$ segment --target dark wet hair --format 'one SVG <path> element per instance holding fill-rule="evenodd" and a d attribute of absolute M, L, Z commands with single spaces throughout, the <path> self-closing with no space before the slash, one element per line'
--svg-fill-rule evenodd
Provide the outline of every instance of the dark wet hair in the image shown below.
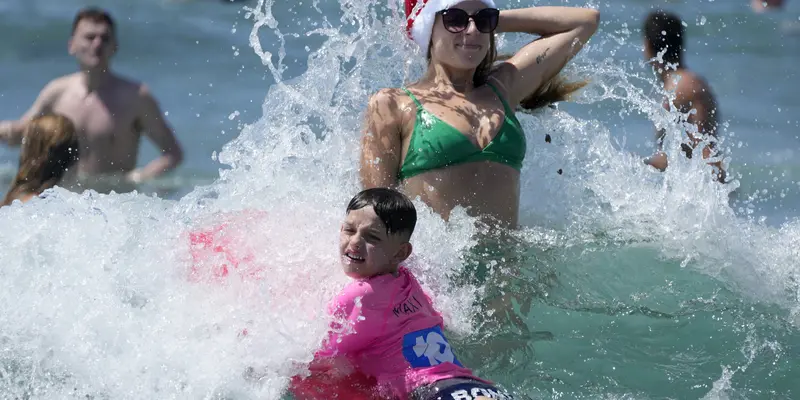
<path fill-rule="evenodd" d="M 388 235 L 396 235 L 401 234 L 406 235 L 410 238 L 415 228 L 417 217 L 415 207 L 409 198 L 396 190 L 387 188 L 372 188 L 361 191 L 351 199 L 347 207 L 347 213 L 369 206 L 373 207 L 374 211 L 386 227 Z"/>
<path fill-rule="evenodd" d="M 74 34 L 79 23 L 83 20 L 88 20 L 99 23 L 104 23 L 108 25 L 112 34 L 116 35 L 115 28 L 115 24 L 113 19 L 108 12 L 96 7 L 88 7 L 80 10 L 76 15 L 73 21 L 72 30 L 72 34 Z"/>
<path fill-rule="evenodd" d="M 657 54 L 667 49 L 662 58 L 665 63 L 674 63 L 681 64 L 684 42 L 685 31 L 680 17 L 675 14 L 661 10 L 657 10 L 652 12 L 646 17 L 643 28 L 645 38 L 650 48 Z"/>

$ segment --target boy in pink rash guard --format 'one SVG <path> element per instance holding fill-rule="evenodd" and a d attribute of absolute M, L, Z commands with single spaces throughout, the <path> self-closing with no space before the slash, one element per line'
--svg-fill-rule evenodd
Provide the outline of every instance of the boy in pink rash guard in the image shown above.
<path fill-rule="evenodd" d="M 347 208 L 347 216 L 341 228 L 339 252 L 344 271 L 352 280 L 329 305 L 329 312 L 335 317 L 328 337 L 309 368 L 313 372 L 334 369 L 346 370 L 350 367 L 377 381 L 376 393 L 380 398 L 432 400 L 512 399 L 510 395 L 476 376 L 459 361 L 444 334 L 442 317 L 433 307 L 430 300 L 410 271 L 400 265 L 413 251 L 409 241 L 416 223 L 416 211 L 413 204 L 406 196 L 392 189 L 375 188 L 362 191 L 351 200 Z"/>

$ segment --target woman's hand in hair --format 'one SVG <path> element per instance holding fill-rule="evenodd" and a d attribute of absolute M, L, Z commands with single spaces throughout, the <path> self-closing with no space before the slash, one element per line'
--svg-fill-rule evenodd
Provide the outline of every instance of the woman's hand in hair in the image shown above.
<path fill-rule="evenodd" d="M 556 75 L 564 66 L 583 46 L 596 31 L 599 24 L 599 12 L 593 9 L 569 7 L 537 7 L 533 8 L 506 10 L 501 11 L 497 32 L 520 32 L 540 35 L 541 37 L 526 45 L 509 59 L 499 65 L 492 75 L 496 79 L 507 89 L 509 103 L 514 104 L 518 103 Z"/>

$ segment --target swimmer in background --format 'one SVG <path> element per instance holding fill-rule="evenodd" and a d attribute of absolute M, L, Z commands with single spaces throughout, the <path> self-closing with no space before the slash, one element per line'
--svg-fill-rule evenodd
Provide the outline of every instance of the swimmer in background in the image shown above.
<path fill-rule="evenodd" d="M 183 159 L 182 150 L 172 130 L 165 120 L 158 104 L 146 85 L 118 76 L 110 70 L 110 62 L 118 47 L 114 21 L 107 12 L 93 8 L 80 10 L 74 19 L 68 46 L 69 52 L 79 63 L 79 71 L 53 80 L 44 87 L 32 106 L 18 121 L 0 121 L 0 141 L 12 146 L 19 145 L 27 123 L 34 118 L 47 113 L 59 113 L 70 119 L 75 125 L 81 147 L 81 159 L 65 180 L 72 182 L 73 189 L 93 189 L 99 192 L 120 192 L 131 191 L 140 183 L 157 177 L 177 167 Z M 146 135 L 160 151 L 161 155 L 142 168 L 136 168 L 141 134 Z"/>
<path fill-rule="evenodd" d="M 687 68 L 684 58 L 684 46 L 685 30 L 679 17 L 674 14 L 659 10 L 648 14 L 643 26 L 644 40 L 644 51 L 646 59 L 651 60 L 654 67 L 665 90 L 676 93 L 672 105 L 666 99 L 662 106 L 668 110 L 675 110 L 688 115 L 686 121 L 696 126 L 699 133 L 707 138 L 697 137 L 687 131 L 689 143 L 683 143 L 680 148 L 688 158 L 692 158 L 695 148 L 705 139 L 710 139 L 710 143 L 702 148 L 702 158 L 706 159 L 715 156 L 715 141 L 717 136 L 719 115 L 718 105 L 710 87 L 704 79 Z M 665 131 L 661 129 L 657 134 L 658 152 L 644 161 L 645 163 L 663 171 L 668 167 L 667 155 L 662 150 Z M 717 181 L 725 182 L 726 173 L 720 160 L 708 163 L 714 167 Z M 657 60 L 661 54 L 661 61 Z"/>
<path fill-rule="evenodd" d="M 26 202 L 59 183 L 67 171 L 77 163 L 79 158 L 79 145 L 75 128 L 71 121 L 63 116 L 54 114 L 50 114 L 34 118 L 28 123 L 24 132 L 20 155 L 18 172 L 12 182 L 9 190 L 0 206 L 10 205 L 14 200 Z"/>
<path fill-rule="evenodd" d="M 784 0 L 751 0 L 751 7 L 754 11 L 758 13 L 762 13 L 768 11 L 778 10 L 783 8 Z"/>
<path fill-rule="evenodd" d="M 339 252 L 344 274 L 353 279 L 330 304 L 329 311 L 335 318 L 328 336 L 309 367 L 312 376 L 303 380 L 294 378 L 290 390 L 297 399 L 328 399 L 331 393 L 307 387 L 318 377 L 335 379 L 347 374 L 360 373 L 378 381 L 371 398 L 413 399 L 418 400 L 513 399 L 510 395 L 488 381 L 478 378 L 460 362 L 445 336 L 442 318 L 411 272 L 401 265 L 412 253 L 410 238 L 415 228 L 417 216 L 413 203 L 404 195 L 392 189 L 375 188 L 362 191 L 350 200 L 340 232 Z"/>

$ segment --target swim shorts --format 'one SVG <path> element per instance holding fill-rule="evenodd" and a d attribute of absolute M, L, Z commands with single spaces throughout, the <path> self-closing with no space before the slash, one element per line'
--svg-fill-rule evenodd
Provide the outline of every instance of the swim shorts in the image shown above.
<path fill-rule="evenodd" d="M 432 384 L 421 387 L 412 392 L 410 399 L 413 400 L 473 400 L 480 396 L 501 400 L 512 400 L 515 398 L 504 390 L 495 387 L 489 384 L 470 378 L 453 378 L 439 381 Z"/>

